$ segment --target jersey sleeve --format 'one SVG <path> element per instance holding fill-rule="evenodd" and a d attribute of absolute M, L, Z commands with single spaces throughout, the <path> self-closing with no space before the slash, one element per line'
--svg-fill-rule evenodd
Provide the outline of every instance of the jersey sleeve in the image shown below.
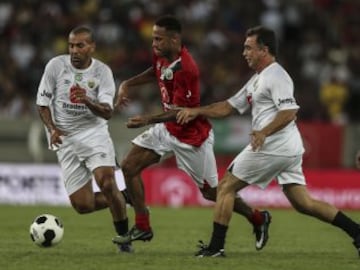
<path fill-rule="evenodd" d="M 234 108 L 239 111 L 239 113 L 243 114 L 245 112 L 250 108 L 250 105 L 247 98 L 246 84 L 244 87 L 240 89 L 237 93 L 228 99 L 227 102 Z"/>
<path fill-rule="evenodd" d="M 50 60 L 46 66 L 39 85 L 37 95 L 36 104 L 39 106 L 49 106 L 54 93 L 54 90 L 56 86 L 56 81 L 57 65 L 59 64 L 56 60 L 52 59 L 53 60 Z"/>
<path fill-rule="evenodd" d="M 287 76 L 283 76 L 279 75 L 280 76 L 276 76 L 276 79 L 272 78 L 270 83 L 268 84 L 272 86 L 270 87 L 271 95 L 273 101 L 278 110 L 284 110 L 297 109 L 299 108 L 294 97 L 294 88 L 292 80 Z"/>
<path fill-rule="evenodd" d="M 104 66 L 101 77 L 99 87 L 98 102 L 100 103 L 104 103 L 109 104 L 112 109 L 113 107 L 113 102 L 115 94 L 115 83 L 111 69 L 107 66 Z"/>

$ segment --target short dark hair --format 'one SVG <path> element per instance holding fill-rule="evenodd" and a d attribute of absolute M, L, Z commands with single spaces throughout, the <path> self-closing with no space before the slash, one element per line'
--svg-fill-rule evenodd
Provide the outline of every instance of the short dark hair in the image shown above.
<path fill-rule="evenodd" d="M 277 43 L 276 36 L 274 31 L 266 27 L 260 25 L 248 29 L 246 33 L 246 37 L 252 36 L 256 35 L 257 37 L 256 42 L 261 46 L 267 46 L 270 54 L 274 56 L 278 55 L 277 54 Z"/>
<path fill-rule="evenodd" d="M 173 31 L 180 34 L 182 30 L 182 28 L 181 24 L 177 18 L 175 16 L 171 15 L 165 15 L 159 18 L 155 21 L 155 25 L 159 26 L 160 27 L 164 27 L 166 31 Z"/>
<path fill-rule="evenodd" d="M 94 32 L 93 31 L 89 26 L 85 25 L 82 25 L 78 26 L 71 30 L 70 34 L 78 34 L 85 33 L 89 35 L 89 39 L 91 42 L 95 42 Z"/>

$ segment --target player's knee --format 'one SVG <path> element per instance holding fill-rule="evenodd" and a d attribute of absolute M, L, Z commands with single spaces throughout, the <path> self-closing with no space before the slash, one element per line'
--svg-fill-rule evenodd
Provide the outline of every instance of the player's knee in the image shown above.
<path fill-rule="evenodd" d="M 225 187 L 226 189 L 227 183 L 224 179 L 222 182 L 221 180 L 218 184 L 218 191 L 221 190 L 223 190 Z"/>
<path fill-rule="evenodd" d="M 228 193 L 232 191 L 232 186 L 228 181 L 224 180 L 223 180 L 221 181 L 220 181 L 217 188 L 217 192 L 221 194 L 223 194 Z"/>
<path fill-rule="evenodd" d="M 104 177 L 101 182 L 100 181 L 99 187 L 102 193 L 107 197 L 111 196 L 117 190 L 114 178 L 111 176 L 107 177 Z"/>
<path fill-rule="evenodd" d="M 130 179 L 136 175 L 136 172 L 135 167 L 132 162 L 129 161 L 125 159 L 121 164 L 121 169 L 125 179 Z"/>

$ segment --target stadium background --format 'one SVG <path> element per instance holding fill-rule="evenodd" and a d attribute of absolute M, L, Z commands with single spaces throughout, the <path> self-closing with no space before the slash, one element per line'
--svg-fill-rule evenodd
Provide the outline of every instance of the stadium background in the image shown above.
<path fill-rule="evenodd" d="M 95 29 L 97 40 L 97 57 L 110 65 L 114 73 L 117 86 L 122 80 L 148 68 L 151 55 L 151 31 L 154 18 L 169 13 L 177 15 L 183 23 L 184 43 L 193 54 L 200 66 L 202 105 L 225 99 L 234 93 L 252 75 L 241 55 L 245 29 L 261 23 L 275 30 L 279 37 L 279 61 L 288 71 L 294 80 L 297 101 L 301 107 L 297 120 L 303 136 L 306 150 L 304 166 L 310 189 L 314 195 L 346 208 L 360 209 L 360 174 L 354 168 L 355 153 L 360 147 L 360 39 L 358 33 L 360 21 L 358 14 L 360 2 L 355 0 L 338 1 L 334 0 L 296 0 L 292 1 L 270 0 L 237 1 L 223 0 L 152 1 L 148 0 L 121 1 L 75 0 L 71 1 L 2 0 L 0 6 L 0 203 L 36 203 L 67 204 L 54 154 L 47 150 L 43 128 L 36 113 L 35 98 L 38 84 L 46 62 L 52 57 L 67 51 L 67 34 L 77 24 L 88 24 Z M 144 171 L 149 204 L 178 206 L 189 205 L 206 205 L 189 178 L 175 167 L 174 159 Z M 129 115 L 159 111 L 160 107 L 158 92 L 155 86 L 149 86 L 134 94 L 134 101 L 127 109 L 117 113 L 109 124 L 119 157 L 123 157 L 130 145 L 130 139 L 142 131 L 126 129 L 124 122 Z M 229 162 L 247 143 L 250 126 L 249 115 L 213 122 L 216 139 L 215 147 L 221 176 Z M 273 184 L 267 191 L 249 188 L 244 195 L 247 200 L 260 206 L 289 207 L 277 186 Z"/>

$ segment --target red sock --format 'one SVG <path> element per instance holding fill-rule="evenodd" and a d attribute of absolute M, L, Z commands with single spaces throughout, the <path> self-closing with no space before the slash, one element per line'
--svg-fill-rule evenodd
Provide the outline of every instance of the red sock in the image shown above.
<path fill-rule="evenodd" d="M 253 224 L 253 225 L 258 226 L 264 223 L 264 218 L 260 211 L 256 209 L 255 209 L 249 221 Z"/>
<path fill-rule="evenodd" d="M 150 218 L 149 213 L 143 213 L 139 214 L 136 214 L 135 219 L 136 227 L 141 230 L 145 231 L 149 231 L 150 229 Z"/>

